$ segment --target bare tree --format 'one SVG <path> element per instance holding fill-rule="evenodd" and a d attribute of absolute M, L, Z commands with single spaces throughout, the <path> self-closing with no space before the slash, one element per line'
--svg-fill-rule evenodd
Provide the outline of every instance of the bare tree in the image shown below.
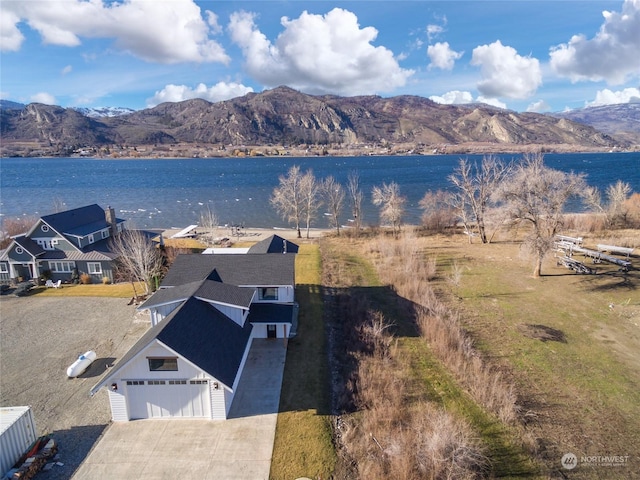
<path fill-rule="evenodd" d="M 342 212 L 345 198 L 345 192 L 343 186 L 335 180 L 333 176 L 329 176 L 322 181 L 321 186 L 321 192 L 328 209 L 329 213 L 330 224 L 332 228 L 335 228 L 338 235 L 340 234 L 340 222 L 339 218 Z"/>
<path fill-rule="evenodd" d="M 311 170 L 308 170 L 301 178 L 300 187 L 301 185 L 301 194 L 303 201 L 303 214 L 306 225 L 306 238 L 310 238 L 310 229 L 311 221 L 316 218 L 317 214 L 322 203 L 319 193 L 320 187 L 316 179 Z"/>
<path fill-rule="evenodd" d="M 451 201 L 451 194 L 442 190 L 434 191 L 427 191 L 419 203 L 419 205 L 423 212 L 421 218 L 423 226 L 428 230 L 434 232 L 444 232 L 446 228 L 454 226 L 456 222 L 456 214 Z"/>
<path fill-rule="evenodd" d="M 348 190 L 349 199 L 352 212 L 355 231 L 357 236 L 361 228 L 363 220 L 362 209 L 363 194 L 360 188 L 359 181 L 359 173 L 356 171 L 351 171 L 348 175 L 347 192 Z"/>
<path fill-rule="evenodd" d="M 26 233 L 28 232 L 30 228 L 34 226 L 37 221 L 37 218 L 30 216 L 26 216 L 22 217 L 6 217 L 2 219 L 2 230 L 0 233 L 0 248 L 6 248 L 12 242 L 11 237 Z"/>
<path fill-rule="evenodd" d="M 470 209 L 471 217 L 475 223 L 482 243 L 488 243 L 486 231 L 486 214 L 490 206 L 492 195 L 497 187 L 509 172 L 510 166 L 506 165 L 494 156 L 484 156 L 479 166 L 476 162 L 472 165 L 465 159 L 461 159 L 459 165 L 449 179 L 454 186 L 458 189 L 462 196 L 466 197 L 464 202 L 458 202 Z M 460 217 L 469 218 L 468 212 L 459 211 Z"/>
<path fill-rule="evenodd" d="M 631 187 L 628 183 L 618 180 L 615 184 L 609 185 L 606 190 L 607 203 L 603 202 L 601 194 L 597 187 L 588 187 L 585 191 L 585 200 L 587 204 L 591 209 L 604 214 L 607 227 L 620 227 L 624 228 L 628 223 L 629 210 L 627 201 L 632 193 Z"/>
<path fill-rule="evenodd" d="M 402 222 L 402 218 L 404 214 L 404 206 L 406 202 L 406 198 L 401 195 L 399 185 L 392 181 L 390 184 L 383 183 L 382 187 L 374 186 L 372 192 L 372 203 L 377 206 L 380 206 L 380 217 L 381 221 L 391 223 L 395 237 L 399 234 Z"/>
<path fill-rule="evenodd" d="M 530 224 L 531 230 L 525 239 L 525 243 L 535 258 L 534 277 L 540 277 L 543 259 L 553 246 L 554 238 L 562 224 L 564 206 L 570 197 L 582 194 L 586 187 L 584 176 L 571 173 L 567 173 L 546 167 L 542 153 L 525 155 L 522 161 L 515 167 L 513 171 L 501 184 L 496 194 L 504 202 L 508 216 L 513 222 Z"/>
<path fill-rule="evenodd" d="M 125 230 L 110 239 L 110 249 L 117 257 L 117 265 L 121 273 L 130 280 L 135 289 L 135 282 L 142 282 L 145 286 L 145 293 L 149 294 L 152 288 L 152 282 L 162 271 L 162 256 L 156 246 L 146 234 L 139 230 Z"/>
<path fill-rule="evenodd" d="M 300 226 L 304 208 L 304 199 L 301 189 L 302 174 L 298 165 L 294 165 L 289 170 L 286 176 L 281 175 L 279 178 L 279 186 L 274 189 L 270 201 L 272 205 L 278 212 L 284 220 L 294 224 L 297 231 L 297 237 L 302 238 Z"/>
<path fill-rule="evenodd" d="M 208 204 L 205 210 L 204 208 L 200 213 L 199 226 L 203 232 L 200 238 L 207 247 L 213 247 L 215 244 L 215 240 L 217 236 L 218 220 L 217 216 Z"/>

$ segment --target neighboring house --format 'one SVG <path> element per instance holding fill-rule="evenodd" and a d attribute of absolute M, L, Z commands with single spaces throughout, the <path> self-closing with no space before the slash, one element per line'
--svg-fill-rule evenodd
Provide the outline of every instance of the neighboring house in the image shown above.
<path fill-rule="evenodd" d="M 86 206 L 41 217 L 26 233 L 12 237 L 12 241 L 8 247 L 0 252 L 0 282 L 6 283 L 37 279 L 46 271 L 50 272 L 50 278 L 54 281 L 60 280 L 65 281 L 71 280 L 73 272 L 89 274 L 94 282 L 101 282 L 104 277 L 113 282 L 113 263 L 115 256 L 109 249 L 109 239 L 123 229 L 124 220 L 116 218 L 114 208 L 103 209 L 97 204 Z"/>
<path fill-rule="evenodd" d="M 158 290 L 137 309 L 150 311 L 151 327 L 90 391 L 93 396 L 101 387 L 107 387 L 114 422 L 145 418 L 170 418 L 181 417 L 215 419 L 227 419 L 253 339 L 286 339 L 291 336 L 298 315 L 294 296 L 295 276 L 295 255 L 278 253 L 251 253 L 231 255 L 181 255 L 177 257 Z M 297 246 L 292 244 L 287 247 L 289 252 L 297 251 Z"/>

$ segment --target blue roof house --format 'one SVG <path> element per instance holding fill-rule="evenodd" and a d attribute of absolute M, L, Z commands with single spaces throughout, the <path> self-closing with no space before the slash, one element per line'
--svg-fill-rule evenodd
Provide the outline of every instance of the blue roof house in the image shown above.
<path fill-rule="evenodd" d="M 109 249 L 109 239 L 124 229 L 124 220 L 116 218 L 114 209 L 110 207 L 104 209 L 95 204 L 43 216 L 25 233 L 14 237 L 8 247 L 0 252 L 0 282 L 4 283 L 33 280 L 38 278 L 46 271 L 50 271 L 52 281 L 66 281 L 71 279 L 72 272 L 85 273 L 89 274 L 95 282 L 101 282 L 104 277 L 114 282 L 114 261 L 116 256 Z"/>

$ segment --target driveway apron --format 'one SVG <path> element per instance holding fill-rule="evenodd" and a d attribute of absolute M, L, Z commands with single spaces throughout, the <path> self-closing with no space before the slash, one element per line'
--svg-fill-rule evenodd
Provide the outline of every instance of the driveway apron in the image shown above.
<path fill-rule="evenodd" d="M 128 422 L 115 422 L 111 424 L 73 476 L 74 480 L 130 478 L 143 478 L 147 480 L 184 478 L 244 480 L 269 479 L 269 474 L 286 352 L 286 347 L 282 339 L 274 340 L 255 339 L 249 353 L 228 420 L 222 421 L 181 419 L 163 420 L 140 420 Z"/>

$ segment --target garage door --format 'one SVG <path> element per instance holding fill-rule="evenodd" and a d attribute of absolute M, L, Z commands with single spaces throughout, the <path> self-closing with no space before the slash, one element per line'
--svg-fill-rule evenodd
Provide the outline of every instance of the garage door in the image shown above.
<path fill-rule="evenodd" d="M 131 419 L 180 417 L 197 418 L 209 418 L 211 410 L 210 405 L 209 385 L 207 380 L 131 380 L 127 382 L 127 399 Z"/>

